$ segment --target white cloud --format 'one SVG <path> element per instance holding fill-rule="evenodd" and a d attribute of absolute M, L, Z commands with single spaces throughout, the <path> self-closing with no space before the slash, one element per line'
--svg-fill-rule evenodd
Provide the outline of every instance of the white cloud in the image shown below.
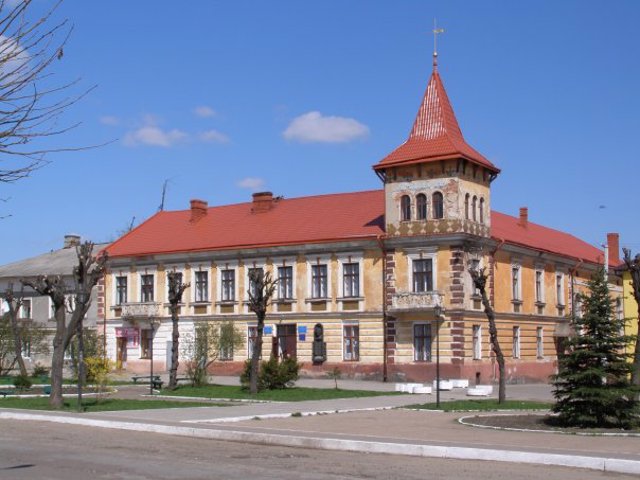
<path fill-rule="evenodd" d="M 210 107 L 208 106 L 202 105 L 194 108 L 193 113 L 197 116 L 202 118 L 206 118 L 215 116 L 216 112 Z"/>
<path fill-rule="evenodd" d="M 306 143 L 343 143 L 366 137 L 369 133 L 369 128 L 355 119 L 335 116 L 323 116 L 319 111 L 312 111 L 294 118 L 283 133 L 284 139 Z"/>
<path fill-rule="evenodd" d="M 237 182 L 237 186 L 255 191 L 263 189 L 265 183 L 264 179 L 253 177 L 247 177 Z"/>
<path fill-rule="evenodd" d="M 199 139 L 204 142 L 215 143 L 228 143 L 230 138 L 226 135 L 216 130 L 212 129 L 199 133 Z"/>
<path fill-rule="evenodd" d="M 109 115 L 105 115 L 105 116 L 100 117 L 99 121 L 104 125 L 111 126 L 115 126 L 119 125 L 120 121 L 118 117 L 113 116 Z"/>
<path fill-rule="evenodd" d="M 188 138 L 188 134 L 177 129 L 174 129 L 166 131 L 154 125 L 147 125 L 135 130 L 127 133 L 124 138 L 124 144 L 127 146 L 131 146 L 146 145 L 167 148 L 172 146 L 179 142 L 186 140 Z"/>
<path fill-rule="evenodd" d="M 34 67 L 30 65 L 31 55 L 14 39 L 0 34 L 0 50 L 2 59 L 0 69 L 1 75 L 10 77 L 4 81 L 10 80 L 12 76 L 18 78 L 28 73 L 30 69 Z"/>

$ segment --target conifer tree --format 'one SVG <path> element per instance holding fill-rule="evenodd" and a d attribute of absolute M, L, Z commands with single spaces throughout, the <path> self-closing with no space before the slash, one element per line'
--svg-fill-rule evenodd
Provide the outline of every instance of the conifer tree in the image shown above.
<path fill-rule="evenodd" d="M 558 414 L 558 421 L 563 425 L 585 428 L 604 427 L 631 428 L 638 420 L 638 404 L 634 398 L 635 387 L 630 383 L 631 363 L 626 361 L 625 347 L 631 338 L 622 334 L 623 320 L 616 318 L 605 274 L 602 268 L 588 283 L 588 295 L 583 295 L 583 312 L 572 319 L 575 334 L 567 341 L 568 352 L 559 362 L 559 373 L 554 376 L 554 395 L 557 401 L 552 410 Z"/>

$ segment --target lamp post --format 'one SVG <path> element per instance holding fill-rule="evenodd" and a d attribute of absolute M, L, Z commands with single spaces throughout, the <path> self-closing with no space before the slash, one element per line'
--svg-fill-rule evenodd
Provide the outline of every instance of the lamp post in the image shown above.
<path fill-rule="evenodd" d="M 153 364 L 154 360 L 153 347 L 156 327 L 159 325 L 159 321 L 156 319 L 151 319 L 150 321 L 151 333 L 149 341 L 150 370 L 150 381 L 149 379 L 150 387 L 150 395 L 153 396 L 153 387 L 154 383 L 153 381 L 154 375 Z"/>
<path fill-rule="evenodd" d="M 440 360 L 439 329 L 440 321 L 442 314 L 443 310 L 442 305 L 438 304 L 434 306 L 434 314 L 436 321 L 436 408 L 440 408 Z"/>

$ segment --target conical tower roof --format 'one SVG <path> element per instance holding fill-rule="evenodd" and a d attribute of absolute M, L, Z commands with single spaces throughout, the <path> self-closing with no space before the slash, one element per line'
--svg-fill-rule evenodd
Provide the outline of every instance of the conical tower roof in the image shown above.
<path fill-rule="evenodd" d="M 474 149 L 465 141 L 442 82 L 435 64 L 434 69 L 429 81 L 421 104 L 408 139 L 380 162 L 374 166 L 374 170 L 382 170 L 386 167 L 429 162 L 453 158 L 463 158 L 473 163 L 484 167 L 495 173 L 501 171 L 481 154 Z"/>

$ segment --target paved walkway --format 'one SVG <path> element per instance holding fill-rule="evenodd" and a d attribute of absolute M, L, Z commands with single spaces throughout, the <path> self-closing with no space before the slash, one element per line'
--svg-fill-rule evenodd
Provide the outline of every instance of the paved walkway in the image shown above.
<path fill-rule="evenodd" d="M 246 404 L 223 407 L 205 407 L 94 413 L 88 414 L 11 411 L 2 409 L 0 417 L 56 421 L 112 428 L 147 431 L 244 442 L 437 457 L 462 458 L 577 466 L 596 469 L 640 474 L 640 437 L 611 437 L 566 435 L 550 433 L 517 432 L 477 428 L 461 425 L 456 420 L 465 414 L 392 409 L 396 407 L 435 400 L 435 395 L 396 395 L 301 402 Z M 509 398 L 543 400 L 552 398 L 550 387 L 546 385 L 510 385 L 507 390 Z M 340 388 L 377 389 L 393 389 L 393 385 L 371 382 L 339 381 Z M 331 380 L 300 380 L 299 386 L 330 386 Z M 441 401 L 464 397 L 463 390 L 441 393 Z M 148 386 L 125 387 L 129 395 L 146 394 Z M 216 383 L 234 383 L 238 378 L 215 377 Z M 322 416 L 317 412 L 334 412 Z"/>

